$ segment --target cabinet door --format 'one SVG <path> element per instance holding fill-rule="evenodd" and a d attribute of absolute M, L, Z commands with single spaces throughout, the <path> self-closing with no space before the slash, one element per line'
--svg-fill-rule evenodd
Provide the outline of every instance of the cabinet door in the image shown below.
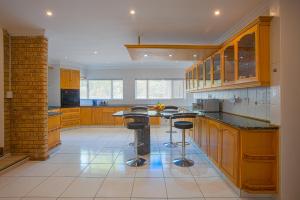
<path fill-rule="evenodd" d="M 248 32 L 239 39 L 237 43 L 238 49 L 238 78 L 239 80 L 244 79 L 249 79 L 257 77 L 256 66 L 256 27 L 254 27 L 254 29 Z"/>
<path fill-rule="evenodd" d="M 102 123 L 102 109 L 100 108 L 93 108 L 92 111 L 92 124 L 95 125 L 101 125 Z"/>
<path fill-rule="evenodd" d="M 218 166 L 219 164 L 219 158 L 220 160 L 219 152 L 219 148 L 220 130 L 220 124 L 216 122 L 209 120 L 208 125 L 208 131 L 209 135 L 208 140 L 209 140 L 208 147 L 208 154 L 212 161 Z"/>
<path fill-rule="evenodd" d="M 197 117 L 196 119 L 195 117 L 194 124 L 194 141 L 196 145 L 200 147 L 200 136 L 201 128 L 201 124 L 199 123 L 200 119 Z"/>
<path fill-rule="evenodd" d="M 149 119 L 150 125 L 152 125 L 159 126 L 160 124 L 160 117 L 150 117 L 150 121 Z"/>
<path fill-rule="evenodd" d="M 220 149 L 221 155 L 220 166 L 223 172 L 236 184 L 237 184 L 238 180 L 238 175 L 239 161 L 238 163 L 239 157 L 238 158 L 239 152 L 239 134 L 238 130 L 232 128 L 224 125 L 222 125 L 221 142 Z"/>
<path fill-rule="evenodd" d="M 198 66 L 198 71 L 197 69 L 198 77 L 198 88 L 201 89 L 204 87 L 204 70 L 203 63 L 200 63 Z"/>
<path fill-rule="evenodd" d="M 218 53 L 213 56 L 213 86 L 216 87 L 220 86 L 221 84 L 221 57 L 220 53 Z"/>
<path fill-rule="evenodd" d="M 92 122 L 92 109 L 94 108 L 82 108 L 81 106 L 80 111 L 80 124 L 83 125 L 90 125 L 94 124 Z"/>
<path fill-rule="evenodd" d="M 201 117 L 200 119 L 199 117 L 199 123 L 201 123 L 201 138 L 200 140 L 201 148 L 204 152 L 204 153 L 208 154 L 208 123 L 207 125 L 208 121 L 207 120 Z"/>
<path fill-rule="evenodd" d="M 115 125 L 114 118 L 113 116 L 112 116 L 115 111 L 115 109 L 113 108 L 103 108 L 102 111 L 102 125 Z"/>
<path fill-rule="evenodd" d="M 78 70 L 70 70 L 71 75 L 70 76 L 70 84 L 72 89 L 80 89 L 80 71 Z"/>
<path fill-rule="evenodd" d="M 207 88 L 211 87 L 212 73 L 211 59 L 207 59 L 204 64 L 205 64 L 205 88 Z"/>
<path fill-rule="evenodd" d="M 70 80 L 70 75 L 71 77 L 70 70 L 65 69 L 61 69 L 60 72 L 60 85 L 61 89 L 71 89 Z"/>
<path fill-rule="evenodd" d="M 236 81 L 235 80 L 235 48 L 233 44 L 232 44 L 228 46 L 224 49 L 224 83 L 228 83 Z"/>
<path fill-rule="evenodd" d="M 194 65 L 193 70 L 193 88 L 196 89 L 197 89 L 198 85 L 196 84 L 198 84 L 197 71 L 197 65 Z"/>

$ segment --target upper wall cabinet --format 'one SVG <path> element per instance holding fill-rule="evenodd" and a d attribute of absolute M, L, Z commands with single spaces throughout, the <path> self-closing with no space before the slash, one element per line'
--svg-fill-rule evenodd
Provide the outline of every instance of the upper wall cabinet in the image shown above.
<path fill-rule="evenodd" d="M 202 91 L 217 90 L 241 88 L 263 86 L 269 86 L 270 84 L 270 24 L 272 17 L 268 16 L 258 17 L 258 18 L 243 29 L 233 37 L 222 44 L 220 49 L 203 61 L 203 73 L 201 77 L 202 71 L 198 65 L 198 69 L 201 71 L 197 71 L 198 85 L 197 90 L 189 90 L 192 91 Z M 204 78 L 203 86 L 201 85 L 203 76 Z"/>
<path fill-rule="evenodd" d="M 65 69 L 61 69 L 60 72 L 60 85 L 61 89 L 80 89 L 80 71 L 78 70 Z"/>
<path fill-rule="evenodd" d="M 217 87 L 221 85 L 221 53 L 219 52 L 215 54 L 212 59 L 213 59 L 213 81 L 212 85 L 215 87 Z"/>

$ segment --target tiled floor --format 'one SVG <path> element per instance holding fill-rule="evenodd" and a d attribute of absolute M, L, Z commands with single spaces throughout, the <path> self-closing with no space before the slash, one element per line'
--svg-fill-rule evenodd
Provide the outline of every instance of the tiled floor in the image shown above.
<path fill-rule="evenodd" d="M 162 143 L 168 141 L 168 134 L 165 133 L 166 128 L 151 128 L 151 154 L 144 157 L 149 161 L 146 166 L 136 168 L 125 166 L 125 161 L 133 156 L 133 149 L 127 144 L 133 140 L 133 136 L 132 132 L 124 128 L 81 128 L 62 132 L 62 144 L 48 160 L 43 162 L 35 162 L 31 161 L 0 176 L 0 200 L 8 199 L 12 200 L 16 199 L 51 200 L 55 199 L 66 200 L 78 199 L 87 200 L 124 200 L 171 199 L 234 200 L 238 200 L 237 194 L 225 182 L 207 160 L 204 154 L 193 144 L 187 147 L 188 156 L 195 161 L 195 166 L 188 168 L 182 168 L 174 166 L 171 161 L 175 158 L 179 156 L 180 148 L 170 149 L 164 147 Z M 175 134 L 175 140 L 179 141 L 180 134 Z"/>

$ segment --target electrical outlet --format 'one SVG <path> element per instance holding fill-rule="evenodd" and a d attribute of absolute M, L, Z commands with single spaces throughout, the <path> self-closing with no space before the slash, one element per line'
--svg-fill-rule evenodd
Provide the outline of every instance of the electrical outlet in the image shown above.
<path fill-rule="evenodd" d="M 6 98 L 10 99 L 13 98 L 13 92 L 11 91 L 7 91 L 6 94 Z"/>

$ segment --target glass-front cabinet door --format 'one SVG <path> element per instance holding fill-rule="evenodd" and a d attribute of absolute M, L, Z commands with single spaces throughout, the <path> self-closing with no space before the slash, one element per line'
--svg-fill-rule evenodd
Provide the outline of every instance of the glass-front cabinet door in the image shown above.
<path fill-rule="evenodd" d="M 197 68 L 199 69 L 197 71 L 198 75 L 198 88 L 201 89 L 204 87 L 204 70 L 203 63 L 199 63 L 201 64 L 198 64 Z"/>
<path fill-rule="evenodd" d="M 256 76 L 256 32 L 254 31 L 246 34 L 239 39 L 237 43 L 238 51 L 238 80 L 255 78 Z"/>
<path fill-rule="evenodd" d="M 196 63 L 193 67 L 193 89 L 197 89 L 197 81 L 198 83 L 197 74 L 197 67 Z"/>
<path fill-rule="evenodd" d="M 216 87 L 221 85 L 221 57 L 220 53 L 218 53 L 213 56 L 213 86 L 215 86 Z"/>
<path fill-rule="evenodd" d="M 225 84 L 228 83 L 235 81 L 235 49 L 233 44 L 231 45 L 230 45 L 224 49 L 224 82 Z"/>
<path fill-rule="evenodd" d="M 189 75 L 187 71 L 185 73 L 185 80 L 186 90 L 189 91 L 189 79 L 188 75 Z"/>
<path fill-rule="evenodd" d="M 212 72 L 211 64 L 211 60 L 210 58 L 204 61 L 206 62 L 204 62 L 205 68 L 205 88 L 211 87 L 211 73 L 212 75 L 211 71 Z"/>
<path fill-rule="evenodd" d="M 193 79 L 192 72 L 193 72 L 191 68 L 189 71 L 189 89 L 192 90 L 193 88 Z"/>

